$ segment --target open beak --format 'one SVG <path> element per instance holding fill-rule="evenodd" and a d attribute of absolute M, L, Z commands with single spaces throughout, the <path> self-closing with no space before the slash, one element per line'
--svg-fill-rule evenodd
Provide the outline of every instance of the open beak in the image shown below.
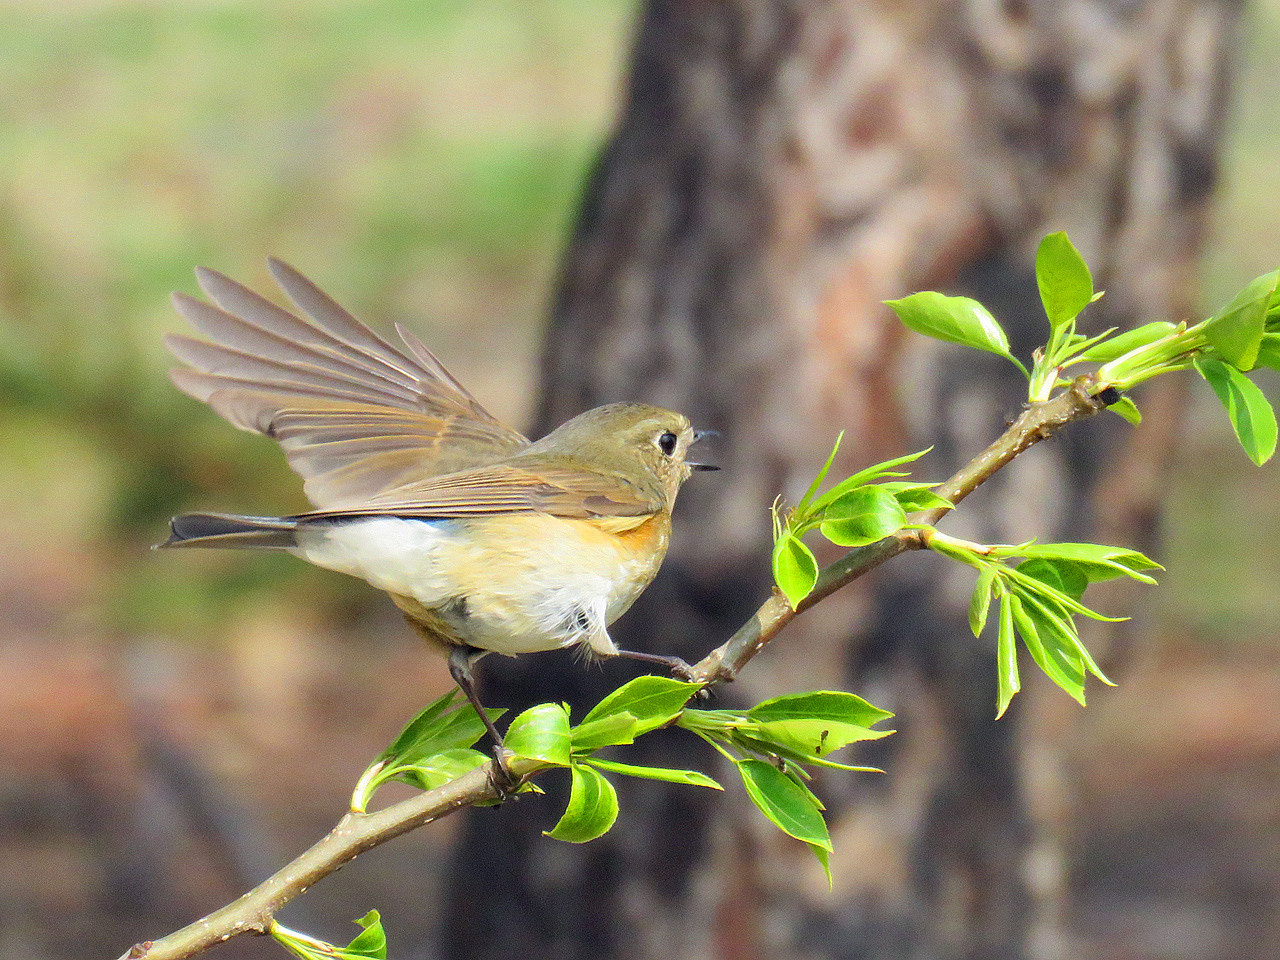
<path fill-rule="evenodd" d="M 685 464 L 695 471 L 716 471 L 722 469 L 719 465 L 687 461 Z M 719 432 L 712 430 L 694 430 L 693 443 L 696 443 L 707 437 L 719 437 Z"/>

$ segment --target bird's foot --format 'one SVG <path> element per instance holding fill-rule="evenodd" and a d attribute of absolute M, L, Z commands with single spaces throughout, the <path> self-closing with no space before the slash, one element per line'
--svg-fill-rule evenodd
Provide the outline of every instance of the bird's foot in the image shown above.
<path fill-rule="evenodd" d="M 523 782 L 522 778 L 513 772 L 507 763 L 504 749 L 500 744 L 493 747 L 494 762 L 489 769 L 489 783 L 494 791 L 499 802 L 503 802 L 515 796 Z"/>
<path fill-rule="evenodd" d="M 617 655 L 623 657 L 663 666 L 667 668 L 673 677 L 688 682 L 695 682 L 692 666 L 680 657 L 635 651 L 620 650 Z"/>

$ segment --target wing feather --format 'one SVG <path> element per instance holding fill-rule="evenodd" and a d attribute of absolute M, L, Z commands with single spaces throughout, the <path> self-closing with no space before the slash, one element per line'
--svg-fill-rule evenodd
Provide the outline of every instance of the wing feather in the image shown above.
<path fill-rule="evenodd" d="M 417 481 L 400 488 L 389 490 L 356 509 L 319 511 L 299 516 L 297 520 L 330 519 L 359 516 L 384 516 L 438 518 L 458 518 L 507 512 L 538 512 L 567 518 L 626 517 L 645 518 L 660 511 L 664 503 L 661 490 L 649 483 L 638 484 L 621 476 L 549 465 L 532 459 L 528 464 L 499 463 Z"/>
<path fill-rule="evenodd" d="M 350 508 L 426 477 L 461 470 L 503 458 L 527 446 L 528 440 L 493 417 L 411 333 L 399 330 L 406 349 L 400 349 L 364 325 L 293 268 L 273 258 L 269 270 L 303 315 L 291 313 L 214 270 L 199 269 L 196 278 L 211 304 L 180 293 L 173 296 L 176 310 L 212 342 L 176 335 L 165 338 L 173 354 L 186 365 L 170 372 L 180 390 L 208 403 L 235 426 L 279 439 L 292 467 L 304 478 L 307 495 L 318 508 Z"/>
<path fill-rule="evenodd" d="M 210 375 L 234 378 L 244 383 L 255 383 L 269 389 L 281 383 L 327 391 L 326 397 L 333 392 L 366 398 L 369 402 L 404 408 L 415 403 L 415 392 L 387 381 L 375 381 L 361 377 L 360 371 L 325 357 L 295 358 L 291 360 L 274 359 L 264 353 L 258 354 L 178 335 L 167 335 L 164 340 L 173 355 L 192 368 Z"/>
<path fill-rule="evenodd" d="M 268 258 L 268 269 L 286 294 L 303 313 L 309 317 L 314 325 L 325 332 L 337 342 L 345 345 L 363 356 L 376 359 L 394 368 L 406 367 L 411 375 L 416 377 L 424 372 L 456 388 L 458 384 L 437 361 L 425 368 L 412 363 L 406 355 L 353 316 L 296 269 L 276 258 Z"/>
<path fill-rule="evenodd" d="M 287 314 L 294 323 L 283 323 L 271 328 L 251 323 L 220 308 L 181 293 L 174 293 L 172 300 L 177 311 L 199 331 L 218 343 L 235 347 L 241 351 L 287 363 L 308 363 L 349 377 L 364 378 L 376 383 L 384 383 L 410 392 L 416 389 L 419 379 L 411 373 L 358 354 L 344 344 L 315 337 L 316 331 Z"/>

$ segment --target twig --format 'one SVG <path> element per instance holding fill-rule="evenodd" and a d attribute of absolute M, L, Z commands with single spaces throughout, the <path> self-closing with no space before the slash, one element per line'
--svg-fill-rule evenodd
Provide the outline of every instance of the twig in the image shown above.
<path fill-rule="evenodd" d="M 744 665 L 763 649 L 796 615 L 900 553 L 926 547 L 919 529 L 906 528 L 873 544 L 853 549 L 821 571 L 813 590 L 794 610 L 778 589 L 731 638 L 690 669 L 691 679 L 703 682 L 732 681 Z M 1047 401 L 1030 405 L 1005 433 L 934 491 L 956 505 L 1022 452 L 1073 421 L 1092 416 L 1118 398 L 1099 390 L 1092 375 L 1078 377 L 1069 388 Z M 912 525 L 934 525 L 948 512 L 948 508 L 937 508 L 910 516 Z"/>
<path fill-rule="evenodd" d="M 267 934 L 274 913 L 317 881 L 333 873 L 361 853 L 416 828 L 464 808 L 500 797 L 493 778 L 498 772 L 492 763 L 428 791 L 372 813 L 347 813 L 327 835 L 300 856 L 243 896 L 196 922 L 161 939 L 139 943 L 123 955 L 120 960 L 175 960 L 186 959 L 242 933 Z M 522 782 L 547 766 L 539 762 L 508 756 L 508 768 Z"/>

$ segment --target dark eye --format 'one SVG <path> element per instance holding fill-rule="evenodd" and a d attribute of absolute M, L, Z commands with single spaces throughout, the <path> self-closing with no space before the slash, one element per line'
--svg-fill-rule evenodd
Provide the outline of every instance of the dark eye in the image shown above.
<path fill-rule="evenodd" d="M 661 434 L 657 440 L 657 444 L 664 455 L 671 456 L 674 452 L 676 448 L 678 439 L 674 433 L 668 431 Z"/>

